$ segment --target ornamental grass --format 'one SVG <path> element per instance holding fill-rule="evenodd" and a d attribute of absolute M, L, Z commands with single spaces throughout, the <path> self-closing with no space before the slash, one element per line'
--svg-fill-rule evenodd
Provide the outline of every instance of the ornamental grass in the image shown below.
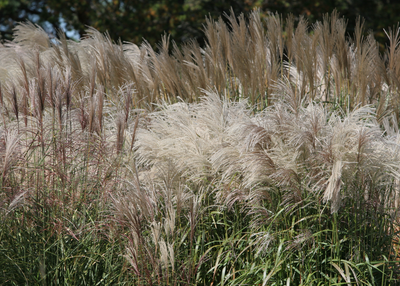
<path fill-rule="evenodd" d="M 271 13 L 264 20 L 256 10 L 247 17 L 227 14 L 217 21 L 207 19 L 204 29 L 206 44 L 203 48 L 194 41 L 179 46 L 164 35 L 156 52 L 148 43 L 111 42 L 110 36 L 90 28 L 79 42 L 69 41 L 63 34 L 51 39 L 42 29 L 30 23 L 22 23 L 14 30 L 14 41 L 0 44 L 0 285 L 399 285 L 400 135 L 399 131 L 400 101 L 400 31 L 398 25 L 386 31 L 390 43 L 382 55 L 373 36 L 363 31 L 363 21 L 358 18 L 354 35 L 346 35 L 346 21 L 335 12 L 311 26 L 305 18 L 283 17 Z"/>

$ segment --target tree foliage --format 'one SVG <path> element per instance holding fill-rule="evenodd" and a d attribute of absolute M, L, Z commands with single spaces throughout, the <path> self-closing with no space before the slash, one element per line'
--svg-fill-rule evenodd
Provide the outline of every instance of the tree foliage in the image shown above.
<path fill-rule="evenodd" d="M 144 37 L 153 46 L 160 41 L 162 33 L 168 33 L 178 44 L 194 38 L 202 44 L 204 40 L 202 30 L 206 16 L 216 19 L 232 8 L 235 14 L 246 13 L 255 8 L 260 8 L 265 17 L 269 12 L 278 12 L 285 16 L 290 13 L 298 17 L 302 15 L 307 16 L 310 22 L 323 19 L 323 15 L 337 9 L 340 14 L 349 19 L 348 32 L 354 31 L 357 15 L 366 19 L 366 30 L 372 30 L 380 43 L 385 43 L 386 37 L 383 30 L 393 26 L 400 21 L 400 3 L 395 0 L 289 0 L 275 0 L 271 1 L 263 0 L 248 0 L 244 1 L 234 0 L 223 1 L 199 0 L 93 0 L 86 1 L 78 0 L 67 0 L 63 1 L 55 0 L 0 0 L 0 30 L 3 40 L 11 40 L 13 27 L 19 22 L 28 20 L 41 26 L 50 34 L 55 36 L 58 30 L 75 31 L 69 36 L 77 38 L 84 35 L 87 26 L 91 26 L 102 32 L 108 31 L 115 41 L 120 39 L 137 43 L 141 43 Z"/>
<path fill-rule="evenodd" d="M 76 30 L 82 37 L 87 26 L 91 26 L 102 32 L 108 31 L 115 40 L 121 39 L 134 42 L 140 42 L 144 38 L 153 45 L 160 40 L 160 36 L 165 32 L 169 34 L 178 41 L 186 41 L 192 38 L 196 38 L 201 42 L 202 34 L 201 29 L 207 14 L 216 19 L 231 7 L 237 14 L 250 11 L 257 3 L 252 0 L 243 2 L 239 0 L 216 2 L 209 0 L 164 0 L 160 1 L 152 0 L 93 0 L 89 1 L 73 0 L 62 1 L 52 0 L 44 1 L 40 0 L 15 2 L 11 0 L 0 0 L 0 8 L 2 12 L 0 16 L 0 22 L 6 23 L 0 28 L 3 38 L 10 39 L 12 34 L 11 28 L 18 22 L 28 20 L 35 22 L 44 27 L 47 32 L 55 35 L 57 30 L 62 27 L 66 30 Z"/>

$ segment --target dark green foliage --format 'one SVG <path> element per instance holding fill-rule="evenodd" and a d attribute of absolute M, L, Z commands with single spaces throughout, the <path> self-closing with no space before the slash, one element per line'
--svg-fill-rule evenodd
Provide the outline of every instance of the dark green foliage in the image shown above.
<path fill-rule="evenodd" d="M 129 279 L 125 280 L 127 268 L 123 258 L 120 254 L 123 250 L 121 237 L 111 237 L 106 225 L 101 226 L 107 219 L 100 214 L 98 210 L 77 208 L 73 217 L 64 217 L 61 212 L 55 212 L 54 207 L 42 205 L 43 215 L 39 215 L 26 208 L 13 211 L 3 218 L 0 227 L 0 257 L 0 285 L 7 285 L 124 285 Z"/>
<path fill-rule="evenodd" d="M 171 35 L 173 40 L 179 43 L 187 42 L 194 38 L 203 45 L 205 41 L 202 31 L 205 21 L 204 17 L 208 15 L 215 20 L 231 8 L 238 15 L 242 13 L 249 13 L 252 9 L 261 8 L 264 16 L 269 12 L 278 12 L 285 17 L 290 14 L 298 16 L 302 15 L 309 18 L 310 22 L 321 21 L 326 13 L 330 13 L 335 9 L 349 21 L 348 30 L 350 34 L 354 33 L 356 25 L 356 18 L 360 16 L 366 19 L 366 31 L 372 30 L 376 38 L 380 42 L 382 50 L 387 42 L 383 29 L 390 27 L 400 21 L 400 4 L 394 0 L 359 0 L 355 1 L 329 0 L 285 1 L 287 0 L 267 1 L 260 0 L 242 1 L 235 0 L 223 1 L 197 0 L 169 0 L 157 1 L 153 0 L 145 1 L 136 0 L 114 1 L 84 1 L 72 0 L 66 1 L 44 0 L 26 1 L 0 0 L 0 21 L 2 25 L 0 29 L 3 39 L 12 40 L 12 30 L 18 22 L 30 21 L 37 23 L 54 36 L 62 28 L 68 31 L 75 31 L 84 37 L 87 26 L 91 26 L 102 32 L 108 31 L 114 40 L 122 39 L 140 44 L 144 38 L 154 46 L 160 40 L 160 36 L 165 32 Z"/>

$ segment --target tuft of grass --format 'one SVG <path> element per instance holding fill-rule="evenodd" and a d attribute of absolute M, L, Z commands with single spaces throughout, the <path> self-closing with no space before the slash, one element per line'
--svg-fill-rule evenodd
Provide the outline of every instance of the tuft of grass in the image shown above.
<path fill-rule="evenodd" d="M 363 21 L 359 21 L 353 37 L 345 37 L 346 21 L 335 12 L 310 26 L 305 18 L 298 19 L 270 14 L 263 23 L 257 10 L 247 17 L 225 14 L 229 22 L 208 20 L 204 28 L 208 43 L 203 48 L 193 41 L 179 48 L 164 35 L 157 52 L 149 44 L 115 43 L 91 27 L 79 42 L 68 41 L 63 34 L 51 41 L 40 28 L 25 22 L 16 28 L 14 40 L 0 47 L 0 169 L 0 285 L 10 285 L 277 285 L 396 285 L 399 278 L 399 183 L 400 177 L 398 79 L 398 27 L 386 31 L 391 43 L 382 56 L 372 36 L 363 37 Z"/>

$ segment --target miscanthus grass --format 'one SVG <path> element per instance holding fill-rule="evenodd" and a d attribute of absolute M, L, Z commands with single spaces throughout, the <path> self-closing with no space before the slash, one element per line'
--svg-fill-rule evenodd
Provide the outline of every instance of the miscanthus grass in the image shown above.
<path fill-rule="evenodd" d="M 288 17 L 285 21 L 278 15 L 271 14 L 262 22 L 256 10 L 248 18 L 225 15 L 229 22 L 208 20 L 204 30 L 207 40 L 205 48 L 194 42 L 179 47 L 164 36 L 157 52 L 145 42 L 139 47 L 131 43 L 113 43 L 106 34 L 90 29 L 80 42 L 67 41 L 63 35 L 50 40 L 44 31 L 28 23 L 17 26 L 13 41 L 0 46 L 0 188 L 0 285 L 397 285 L 400 277 L 399 250 L 400 135 L 399 130 L 399 28 L 387 29 L 390 45 L 382 56 L 372 35 L 364 36 L 361 19 L 353 36 L 345 36 L 346 21 L 334 13 L 310 27 L 305 18 Z"/>

